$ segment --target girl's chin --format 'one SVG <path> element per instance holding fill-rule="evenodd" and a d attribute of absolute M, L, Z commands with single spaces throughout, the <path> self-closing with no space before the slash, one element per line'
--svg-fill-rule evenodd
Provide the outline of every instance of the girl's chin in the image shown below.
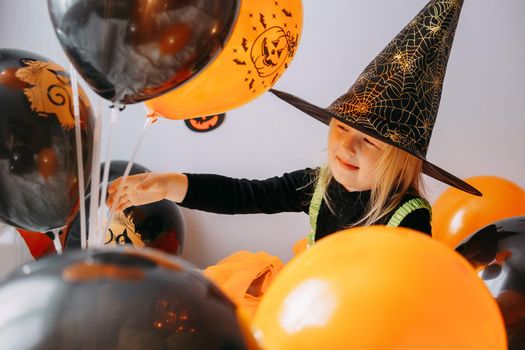
<path fill-rule="evenodd" d="M 348 191 L 351 192 L 362 191 L 357 188 L 356 188 L 354 183 L 350 181 L 348 181 L 348 176 L 341 175 L 341 173 L 333 172 L 334 179 Z"/>

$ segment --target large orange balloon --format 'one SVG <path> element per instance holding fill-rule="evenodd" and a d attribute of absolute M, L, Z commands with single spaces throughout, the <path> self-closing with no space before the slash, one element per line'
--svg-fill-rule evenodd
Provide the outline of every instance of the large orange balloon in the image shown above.
<path fill-rule="evenodd" d="M 235 108 L 250 101 L 269 89 L 278 80 L 290 63 L 296 52 L 302 28 L 302 0 L 242 0 L 238 19 L 224 48 L 217 58 L 205 69 L 189 81 L 174 90 L 159 97 L 146 101 L 146 105 L 156 113 L 170 119 L 185 119 L 222 113 Z"/>
<path fill-rule="evenodd" d="M 377 226 L 350 229 L 327 237 L 288 263 L 277 277 L 263 298 L 252 323 L 252 330 L 262 349 L 282 350 L 303 349 L 360 349 L 407 349 L 502 350 L 507 348 L 504 324 L 497 304 L 468 262 L 455 252 L 426 236 L 409 229 Z"/>
<path fill-rule="evenodd" d="M 493 176 L 479 176 L 466 179 L 467 182 L 481 191 L 483 195 L 482 197 L 473 196 L 453 188 L 447 189 L 436 201 L 433 206 L 433 214 L 432 227 L 433 237 L 451 248 L 456 248 L 463 239 L 482 228 L 496 221 L 517 216 L 525 215 L 525 191 L 514 183 L 505 179 Z"/>

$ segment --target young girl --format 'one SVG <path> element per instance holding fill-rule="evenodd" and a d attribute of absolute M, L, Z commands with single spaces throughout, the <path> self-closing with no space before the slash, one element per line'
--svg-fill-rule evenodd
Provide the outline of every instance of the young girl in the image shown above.
<path fill-rule="evenodd" d="M 409 227 L 431 235 L 431 210 L 421 191 L 421 177 L 423 173 L 470 193 L 480 195 L 477 190 L 449 173 L 428 162 L 425 157 L 437 114 L 447 62 L 462 4 L 461 0 L 432 0 L 365 69 L 350 90 L 324 109 L 286 93 L 272 90 L 277 96 L 317 119 L 329 125 L 327 166 L 321 168 L 300 170 L 265 180 L 234 179 L 217 175 L 206 175 L 173 173 L 136 175 L 128 178 L 116 209 L 120 210 L 133 205 L 139 205 L 167 198 L 186 207 L 226 214 L 297 212 L 303 211 L 309 214 L 312 231 L 309 237 L 309 245 L 331 233 L 354 226 L 378 224 Z M 109 188 L 110 195 L 108 200 L 111 205 L 120 181 L 116 181 Z"/>
<path fill-rule="evenodd" d="M 117 206 L 117 211 L 133 205 L 141 205 L 164 199 L 172 200 L 185 207 L 223 214 L 298 212 L 309 212 L 315 234 L 311 236 L 311 243 L 331 233 L 357 225 L 386 224 L 406 226 L 430 234 L 430 207 L 421 197 L 421 175 L 422 161 L 400 150 L 349 127 L 340 121 L 333 119 L 329 126 L 328 145 L 328 165 L 317 169 L 303 169 L 265 180 L 236 179 L 212 174 L 151 173 L 141 174 L 128 177 Z M 108 201 L 111 205 L 121 179 L 110 184 Z M 394 216 L 398 209 L 404 205 L 407 211 Z M 412 203 L 409 209 L 406 203 Z"/>

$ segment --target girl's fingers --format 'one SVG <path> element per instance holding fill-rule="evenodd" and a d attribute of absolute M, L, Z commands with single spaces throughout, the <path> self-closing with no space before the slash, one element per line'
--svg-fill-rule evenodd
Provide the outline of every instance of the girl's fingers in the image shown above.
<path fill-rule="evenodd" d="M 115 193 L 118 189 L 119 186 L 121 182 L 121 178 L 117 178 L 117 179 L 111 182 L 108 187 L 108 193 L 110 194 Z"/>
<path fill-rule="evenodd" d="M 141 181 L 142 174 L 138 174 L 140 175 L 132 175 L 128 176 L 124 184 L 125 187 L 135 187 L 137 183 L 140 183 Z M 108 187 L 108 193 L 113 193 L 117 192 L 119 187 L 122 183 L 123 177 L 120 177 L 112 181 Z"/>
<path fill-rule="evenodd" d="M 124 202 L 123 202 L 118 209 L 120 211 L 122 211 L 132 206 L 133 204 L 128 200 Z"/>
<path fill-rule="evenodd" d="M 110 193 L 109 193 L 106 203 L 109 207 L 111 207 L 116 198 L 117 193 L 116 189 L 114 192 Z M 128 189 L 126 185 L 122 190 L 120 194 L 120 197 L 117 204 L 118 204 L 117 207 L 122 203 L 123 199 L 123 198 L 127 198 L 127 193 Z"/>
<path fill-rule="evenodd" d="M 119 199 L 116 208 L 116 210 L 122 210 L 126 208 L 125 205 L 130 202 L 128 197 L 126 193 L 123 193 Z"/>
<path fill-rule="evenodd" d="M 106 205 L 110 207 L 111 207 L 112 204 L 114 200 L 114 194 L 109 194 L 106 200 Z"/>
<path fill-rule="evenodd" d="M 128 199 L 124 204 L 123 202 L 122 208 L 119 210 L 124 210 L 132 206 L 133 205 Z"/>
<path fill-rule="evenodd" d="M 150 174 L 140 174 L 131 176 L 125 182 L 116 206 L 116 210 L 121 210 L 133 205 L 133 204 L 129 199 L 127 195 L 131 191 L 146 191 L 156 184 L 155 178 L 148 176 Z M 115 200 L 115 197 L 118 193 L 118 189 L 122 182 L 122 176 L 112 182 L 108 188 L 108 197 L 106 202 L 108 206 L 111 206 Z"/>

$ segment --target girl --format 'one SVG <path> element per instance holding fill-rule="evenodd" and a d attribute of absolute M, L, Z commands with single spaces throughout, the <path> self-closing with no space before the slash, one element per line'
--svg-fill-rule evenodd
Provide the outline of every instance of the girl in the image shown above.
<path fill-rule="evenodd" d="M 324 168 L 299 170 L 262 181 L 257 180 L 235 179 L 217 175 L 166 173 L 161 174 L 147 173 L 128 177 L 117 206 L 118 211 L 133 205 L 141 205 L 165 199 L 174 201 L 185 207 L 225 214 L 296 212 L 302 211 L 310 214 L 313 227 L 310 243 L 331 233 L 356 225 L 386 224 L 397 218 L 395 225 L 405 226 L 430 234 L 430 207 L 421 197 L 421 175 L 422 161 L 400 150 L 356 130 L 333 118 L 329 128 L 328 143 L 328 163 Z M 108 203 L 112 203 L 121 179 L 110 184 Z M 404 214 L 397 210 L 402 207 L 406 208 Z M 413 203 L 409 209 L 406 203 Z"/>
<path fill-rule="evenodd" d="M 280 98 L 319 120 L 329 125 L 327 166 L 317 169 L 304 169 L 261 181 L 257 180 L 234 179 L 216 175 L 183 174 L 177 173 L 136 175 L 128 178 L 116 209 L 123 209 L 132 205 L 139 205 L 167 198 L 187 207 L 224 214 L 259 213 L 272 213 L 292 211 L 304 211 L 310 215 L 311 231 L 308 241 L 309 245 L 331 233 L 353 226 L 378 224 L 409 227 L 431 235 L 431 212 L 429 204 L 423 197 L 421 186 L 422 172 L 446 183 L 473 194 L 480 195 L 479 191 L 447 172 L 428 162 L 425 157 L 437 114 L 447 62 L 462 4 L 461 0 L 432 0 L 365 69 L 350 90 L 324 109 L 286 93 L 271 90 Z M 110 186 L 108 203 L 112 203 L 120 180 Z"/>

